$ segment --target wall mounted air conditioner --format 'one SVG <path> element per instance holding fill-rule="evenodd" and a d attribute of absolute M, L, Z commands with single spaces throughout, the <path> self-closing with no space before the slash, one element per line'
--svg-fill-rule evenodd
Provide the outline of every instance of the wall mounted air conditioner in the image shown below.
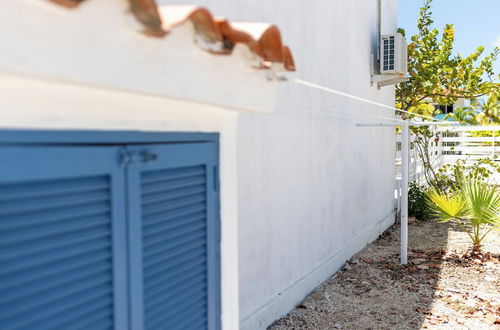
<path fill-rule="evenodd" d="M 374 59 L 372 54 L 371 86 L 375 84 L 378 88 L 403 82 L 408 80 L 407 76 L 407 46 L 405 38 L 399 33 L 392 34 L 382 35 L 381 34 L 379 46 L 379 56 L 378 61 Z"/>
<path fill-rule="evenodd" d="M 381 35 L 380 46 L 380 74 L 386 75 L 387 74 L 392 74 L 405 75 L 407 72 L 407 46 L 405 38 L 399 33 L 394 34 Z"/>

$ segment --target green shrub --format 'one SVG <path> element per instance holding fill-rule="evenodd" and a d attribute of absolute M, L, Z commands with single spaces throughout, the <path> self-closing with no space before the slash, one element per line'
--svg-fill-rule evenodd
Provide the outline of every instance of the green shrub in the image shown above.
<path fill-rule="evenodd" d="M 431 216 L 431 210 L 427 202 L 427 196 L 425 188 L 415 183 L 410 183 L 409 187 L 408 196 L 408 210 L 409 216 L 413 216 L 419 220 L 428 220 Z"/>
<path fill-rule="evenodd" d="M 465 159 L 458 160 L 452 164 L 447 164 L 438 169 L 436 173 L 436 178 L 432 185 L 434 187 L 443 192 L 456 192 L 464 180 L 469 180 L 473 179 L 482 182 L 487 182 L 492 177 L 495 172 L 500 173 L 500 165 L 490 158 L 483 158 L 469 164 Z"/>

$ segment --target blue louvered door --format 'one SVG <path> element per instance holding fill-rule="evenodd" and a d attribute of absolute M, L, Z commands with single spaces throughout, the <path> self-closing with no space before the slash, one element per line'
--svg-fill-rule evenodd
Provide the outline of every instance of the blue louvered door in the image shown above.
<path fill-rule="evenodd" d="M 115 145 L 78 145 L 0 146 L 0 329 L 161 329 L 220 330 L 219 229 L 217 179 L 217 142 L 194 143 Z"/>
<path fill-rule="evenodd" d="M 78 147 L 34 146 L 13 147 L 5 146 L 0 149 L 0 329 L 113 329 L 124 329 L 128 327 L 126 265 L 125 170 L 118 165 L 118 147 Z"/>
<path fill-rule="evenodd" d="M 219 248 L 217 205 L 217 152 L 215 143 L 189 143 L 166 145 L 151 145 L 128 147 L 132 158 L 137 155 L 141 161 L 132 162 L 127 168 L 129 200 L 139 200 L 140 203 L 129 203 L 130 280 L 131 284 L 131 315 L 132 329 L 191 329 L 196 330 L 220 328 L 219 295 L 220 289 L 218 271 L 219 265 L 218 246 Z"/>

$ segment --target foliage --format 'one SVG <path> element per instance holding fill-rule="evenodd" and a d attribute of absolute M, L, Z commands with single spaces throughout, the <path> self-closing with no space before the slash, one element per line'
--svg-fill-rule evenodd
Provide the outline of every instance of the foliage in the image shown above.
<path fill-rule="evenodd" d="M 484 237 L 493 229 L 500 229 L 500 195 L 497 186 L 488 184 L 480 180 L 474 179 L 466 179 L 461 182 L 458 190 L 451 193 L 444 192 L 434 189 L 428 193 L 429 205 L 437 219 L 442 222 L 453 221 L 458 224 L 461 229 L 464 230 L 471 239 L 473 246 L 473 252 L 479 252 Z"/>
<path fill-rule="evenodd" d="M 499 93 L 493 93 L 484 101 L 478 101 L 472 102 L 470 109 L 474 111 L 478 112 L 475 117 L 475 120 L 477 124 L 481 125 L 500 124 L 500 101 L 498 98 Z"/>
<path fill-rule="evenodd" d="M 478 114 L 472 108 L 468 107 L 462 107 L 454 110 L 454 112 L 446 115 L 445 119 L 451 118 L 453 121 L 457 121 L 463 124 L 468 124 L 473 125 L 477 124 L 476 117 Z"/>
<path fill-rule="evenodd" d="M 487 131 L 473 131 L 469 132 L 469 135 L 472 137 L 491 137 L 495 136 L 496 138 L 494 144 L 495 142 L 495 146 L 500 146 L 500 132 L 494 131 L 489 131 L 485 130 Z M 485 142 L 480 144 L 481 145 L 486 146 L 490 146 L 494 143 L 492 142 Z"/>
<path fill-rule="evenodd" d="M 408 211 L 409 215 L 414 217 L 419 220 L 428 220 L 431 216 L 431 212 L 428 205 L 427 200 L 425 188 L 413 182 L 409 185 L 408 200 Z"/>
<path fill-rule="evenodd" d="M 471 131 L 470 134 L 471 137 L 493 137 L 493 131 Z M 495 134 L 496 137 L 499 134 Z"/>
<path fill-rule="evenodd" d="M 486 183 L 492 176 L 495 172 L 500 173 L 500 165 L 489 158 L 484 158 L 471 163 L 464 159 L 458 160 L 454 163 L 450 164 L 446 164 L 436 171 L 436 178 L 431 186 L 443 192 L 450 193 L 459 190 L 460 183 L 466 180 L 475 180 Z"/>
<path fill-rule="evenodd" d="M 489 96 L 488 100 L 482 107 L 484 111 L 474 116 L 474 120 L 482 122 L 495 122 L 500 119 L 498 115 L 498 95 L 500 91 L 500 84 L 498 80 L 500 76 L 496 76 L 493 70 L 493 65 L 500 51 L 497 46 L 489 55 L 480 60 L 485 47 L 478 47 L 472 54 L 465 56 L 453 53 L 454 38 L 455 32 L 452 24 L 447 24 L 442 31 L 441 37 L 438 29 L 433 28 L 431 5 L 432 0 L 424 0 L 417 23 L 418 33 L 412 36 L 408 48 L 408 66 L 409 80 L 396 86 L 396 107 L 417 114 L 432 116 L 437 115 L 436 111 L 425 104 L 436 103 L 443 105 L 456 103 L 457 99 L 477 99 L 484 96 Z M 412 127 L 412 131 L 416 136 L 416 144 L 419 155 L 423 162 L 425 176 L 427 183 L 431 185 L 436 182 L 436 173 L 433 169 L 430 158 L 429 143 L 434 137 L 433 132 L 426 126 Z M 463 110 L 456 116 L 461 116 L 464 121 L 471 120 L 472 113 Z M 402 118 L 411 118 L 415 115 L 403 114 Z M 399 29 L 399 33 L 405 34 L 404 30 Z"/>
<path fill-rule="evenodd" d="M 460 183 L 466 180 L 475 180 L 481 182 L 486 183 L 491 179 L 495 172 L 500 173 L 500 164 L 488 158 L 480 159 L 474 162 L 469 162 L 464 159 L 457 160 L 455 163 L 445 164 L 436 171 L 436 176 L 431 186 L 436 190 L 449 195 L 453 195 L 460 191 Z M 409 215 L 414 216 L 420 220 L 426 220 L 432 217 L 432 213 L 428 203 L 427 197 L 429 189 L 415 183 L 410 183 L 408 200 L 409 206 Z"/>
<path fill-rule="evenodd" d="M 480 100 L 472 99 L 470 106 L 463 107 L 455 109 L 453 113 L 448 114 L 445 118 L 450 118 L 463 124 L 472 125 L 495 125 L 500 124 L 500 102 L 498 98 L 498 93 L 491 93 L 486 100 Z"/>
<path fill-rule="evenodd" d="M 460 98 L 473 99 L 485 95 L 497 95 L 500 87 L 499 83 L 494 81 L 495 75 L 493 71 L 493 64 L 499 52 L 498 46 L 493 52 L 477 63 L 485 48 L 481 46 L 468 56 L 464 57 L 459 54 L 453 56 L 453 47 L 455 31 L 452 24 L 447 24 L 443 30 L 440 40 L 438 38 L 439 30 L 432 28 L 431 0 L 425 0 L 417 23 L 418 33 L 411 37 L 411 42 L 408 46 L 408 65 L 409 81 L 401 83 L 397 86 L 397 97 L 400 108 L 408 110 L 430 100 L 443 105 L 455 103 Z M 405 30 L 399 29 L 403 34 Z"/>

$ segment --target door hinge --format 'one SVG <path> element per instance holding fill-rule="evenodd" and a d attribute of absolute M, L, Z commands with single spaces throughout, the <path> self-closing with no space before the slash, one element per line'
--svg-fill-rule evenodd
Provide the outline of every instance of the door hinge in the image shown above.
<path fill-rule="evenodd" d="M 219 191 L 219 175 L 218 166 L 214 166 L 213 169 L 213 187 L 214 191 Z"/>
<path fill-rule="evenodd" d="M 154 161 L 158 159 L 158 155 L 155 153 L 153 153 L 146 149 L 142 150 L 132 150 L 124 149 L 120 150 L 119 157 L 119 161 L 121 165 L 126 165 L 136 163 L 146 163 Z"/>

